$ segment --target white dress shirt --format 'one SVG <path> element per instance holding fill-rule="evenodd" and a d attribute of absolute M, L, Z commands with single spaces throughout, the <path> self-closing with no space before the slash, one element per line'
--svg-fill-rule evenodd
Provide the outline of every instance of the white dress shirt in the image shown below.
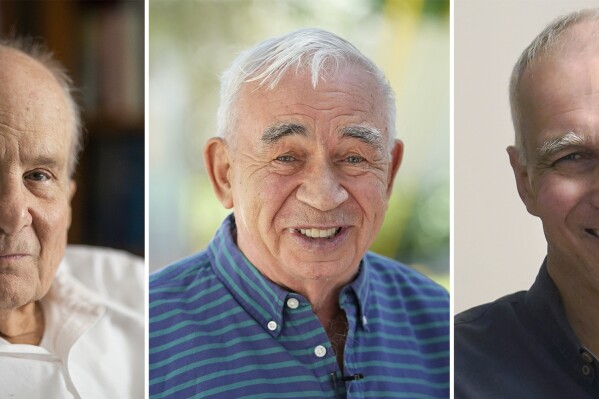
<path fill-rule="evenodd" d="M 92 398 L 113 399 L 144 398 L 144 265 L 141 259 L 121 251 L 79 246 L 68 246 L 49 293 L 41 301 L 46 330 L 39 346 L 10 343 L 0 338 L 0 398 L 50 399 L 55 398 Z"/>

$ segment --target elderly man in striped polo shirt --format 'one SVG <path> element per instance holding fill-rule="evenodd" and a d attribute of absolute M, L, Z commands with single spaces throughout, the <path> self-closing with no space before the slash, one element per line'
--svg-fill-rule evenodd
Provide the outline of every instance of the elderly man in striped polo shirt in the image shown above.
<path fill-rule="evenodd" d="M 206 250 L 169 266 L 150 277 L 150 393 L 152 398 L 329 398 L 396 397 L 440 398 L 449 396 L 448 293 L 423 276 L 395 261 L 367 252 L 382 224 L 394 180 L 402 159 L 403 144 L 395 138 L 395 104 L 393 91 L 379 68 L 348 42 L 323 30 L 304 29 L 260 43 L 239 55 L 223 76 L 219 114 L 219 137 L 210 139 L 205 148 L 205 163 L 216 195 L 226 208 L 234 208 Z"/>

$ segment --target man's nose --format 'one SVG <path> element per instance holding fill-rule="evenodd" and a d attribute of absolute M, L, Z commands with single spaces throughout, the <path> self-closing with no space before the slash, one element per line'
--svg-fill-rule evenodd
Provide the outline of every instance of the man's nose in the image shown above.
<path fill-rule="evenodd" d="M 345 188 L 339 183 L 339 178 L 335 172 L 334 166 L 324 162 L 319 165 L 312 165 L 306 172 L 305 179 L 298 189 L 296 194 L 296 198 L 312 207 L 321 211 L 328 211 L 336 208 L 348 199 L 349 195 Z"/>
<path fill-rule="evenodd" d="M 0 180 L 0 232 L 6 234 L 16 234 L 25 227 L 31 224 L 32 220 L 26 194 L 26 189 L 20 179 L 8 179 L 4 178 Z"/>

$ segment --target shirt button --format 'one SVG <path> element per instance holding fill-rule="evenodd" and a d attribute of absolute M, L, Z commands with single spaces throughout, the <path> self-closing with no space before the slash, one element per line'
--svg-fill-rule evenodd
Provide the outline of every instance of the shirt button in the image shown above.
<path fill-rule="evenodd" d="M 299 305 L 299 303 L 298 299 L 294 298 L 289 298 L 287 301 L 287 306 L 292 309 L 297 309 Z"/>
<path fill-rule="evenodd" d="M 321 358 L 325 356 L 327 352 L 326 348 L 324 346 L 320 345 L 319 345 L 315 347 L 314 352 L 317 357 Z"/>
<path fill-rule="evenodd" d="M 362 322 L 365 326 L 366 325 L 368 324 L 368 320 L 366 316 L 363 316 L 362 318 Z"/>
<path fill-rule="evenodd" d="M 582 374 L 586 376 L 589 376 L 587 375 L 591 374 L 591 369 L 589 365 L 585 364 L 582 367 Z"/>
<path fill-rule="evenodd" d="M 593 360 L 593 356 L 590 353 L 585 351 L 581 353 L 581 356 L 586 363 L 592 363 L 594 359 Z"/>
<path fill-rule="evenodd" d="M 274 331 L 276 330 L 278 326 L 276 322 L 274 321 L 270 321 L 269 323 L 268 321 L 267 327 L 270 331 Z"/>

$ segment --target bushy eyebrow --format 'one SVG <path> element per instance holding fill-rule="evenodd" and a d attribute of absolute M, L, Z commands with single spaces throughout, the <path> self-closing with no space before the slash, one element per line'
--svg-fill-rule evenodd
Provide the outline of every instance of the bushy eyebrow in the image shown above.
<path fill-rule="evenodd" d="M 261 142 L 268 145 L 273 145 L 285 137 L 295 135 L 308 136 L 308 129 L 302 125 L 293 123 L 285 123 L 267 127 L 264 131 L 260 139 Z M 382 150 L 383 146 L 382 144 L 383 140 L 382 134 L 378 129 L 369 127 L 359 126 L 350 126 L 341 128 L 340 135 L 343 138 L 355 138 L 371 146 L 377 150 Z"/>
<path fill-rule="evenodd" d="M 537 158 L 541 160 L 546 159 L 559 152 L 569 147 L 583 145 L 588 140 L 582 136 L 574 132 L 569 132 L 565 134 L 565 135 L 547 140 L 537 149 Z"/>
<path fill-rule="evenodd" d="M 383 146 L 382 144 L 383 138 L 381 133 L 378 129 L 369 127 L 357 126 L 349 126 L 341 129 L 341 136 L 344 137 L 355 138 L 365 143 L 370 145 L 377 150 L 382 150 Z"/>
<path fill-rule="evenodd" d="M 281 124 L 267 127 L 264 131 L 261 137 L 260 141 L 265 144 L 271 145 L 276 143 L 284 137 L 294 135 L 298 135 L 307 136 L 307 129 L 303 126 L 298 124 L 288 123 L 284 123 L 286 124 Z"/>

